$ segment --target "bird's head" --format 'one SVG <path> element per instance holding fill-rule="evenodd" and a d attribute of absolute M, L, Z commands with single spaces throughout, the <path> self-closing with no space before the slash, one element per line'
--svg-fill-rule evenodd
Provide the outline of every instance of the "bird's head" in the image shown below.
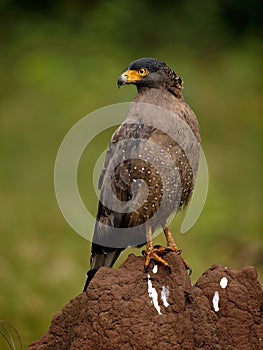
<path fill-rule="evenodd" d="M 183 83 L 181 78 L 170 68 L 163 62 L 153 58 L 141 58 L 131 63 L 124 72 L 119 78 L 117 83 L 119 88 L 125 84 L 135 84 L 139 91 L 141 87 L 157 88 L 165 88 L 168 90 L 173 89 L 181 91 Z"/>

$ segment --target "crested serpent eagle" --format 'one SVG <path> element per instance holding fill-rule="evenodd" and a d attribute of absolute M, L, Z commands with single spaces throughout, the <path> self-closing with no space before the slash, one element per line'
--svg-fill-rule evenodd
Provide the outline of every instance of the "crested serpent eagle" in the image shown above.
<path fill-rule="evenodd" d="M 141 58 L 131 63 L 117 81 L 118 87 L 127 84 L 134 84 L 137 88 L 137 94 L 131 103 L 125 120 L 115 132 L 112 137 L 108 148 L 103 169 L 99 180 L 100 198 L 93 236 L 91 260 L 84 291 L 99 268 L 103 266 L 112 267 L 122 250 L 130 246 L 141 246 L 146 243 L 146 249 L 142 252 L 145 256 L 145 272 L 149 267 L 149 263 L 153 260 L 163 265 L 170 271 L 170 267 L 164 257 L 165 253 L 173 251 L 179 254 L 181 252 L 176 245 L 168 226 L 168 219 L 171 214 L 186 206 L 192 195 L 199 162 L 200 146 L 199 124 L 195 115 L 184 99 L 182 93 L 183 82 L 179 76 L 163 62 L 152 58 Z M 153 245 L 153 235 L 160 226 L 163 230 L 168 244 L 164 247 Z M 190 267 L 182 257 L 186 269 L 191 271 Z"/>

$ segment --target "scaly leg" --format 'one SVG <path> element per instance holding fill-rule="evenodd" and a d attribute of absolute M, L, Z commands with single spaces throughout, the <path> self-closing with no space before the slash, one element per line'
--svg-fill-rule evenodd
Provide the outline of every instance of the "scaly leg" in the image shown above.
<path fill-rule="evenodd" d="M 157 254 L 159 253 L 160 255 L 159 246 L 154 248 L 153 243 L 152 234 L 152 230 L 151 226 L 147 225 L 146 228 L 146 235 L 147 241 L 146 248 L 147 249 L 142 252 L 145 257 L 145 261 L 144 268 L 146 273 L 148 271 L 151 260 L 154 260 L 162 264 L 163 265 L 171 272 L 171 270 L 169 264 Z"/>
<path fill-rule="evenodd" d="M 146 250 L 142 253 L 146 256 L 145 261 L 144 268 L 146 272 L 148 271 L 151 260 L 155 260 L 163 265 L 167 268 L 170 273 L 171 269 L 167 261 L 161 258 L 160 255 L 162 256 L 169 252 L 174 252 L 178 254 L 181 254 L 181 250 L 177 247 L 170 231 L 167 224 L 165 224 L 163 228 L 165 235 L 167 243 L 167 247 L 159 246 L 160 245 L 153 246 L 152 234 L 152 230 L 150 226 L 147 226 L 146 231 L 146 235 L 147 239 Z M 183 262 L 185 266 L 186 270 L 189 270 L 189 274 L 193 273 L 191 268 L 184 258 L 182 258 Z"/>
<path fill-rule="evenodd" d="M 181 254 L 182 251 L 177 247 L 167 224 L 168 223 L 166 223 L 163 228 L 166 238 L 167 243 L 166 252 L 167 252 L 169 248 L 173 251 L 177 253 L 177 254 Z M 182 256 L 182 259 L 185 266 L 186 270 L 189 270 L 189 273 L 191 276 L 192 270 L 190 266 Z"/>
<path fill-rule="evenodd" d="M 172 251 L 174 251 L 179 254 L 181 253 L 181 250 L 177 247 L 170 231 L 169 232 L 169 228 L 167 224 L 165 224 L 163 228 L 167 243 L 167 248 L 171 248 Z"/>

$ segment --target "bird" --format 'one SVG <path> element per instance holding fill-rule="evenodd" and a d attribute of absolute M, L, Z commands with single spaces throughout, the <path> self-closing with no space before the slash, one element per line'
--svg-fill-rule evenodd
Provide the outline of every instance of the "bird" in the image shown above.
<path fill-rule="evenodd" d="M 165 254 L 171 251 L 181 255 L 181 251 L 177 246 L 170 231 L 168 223 L 170 217 L 189 203 L 194 188 L 200 154 L 200 128 L 196 115 L 185 101 L 182 94 L 183 82 L 179 75 L 172 70 L 166 63 L 154 58 L 140 58 L 130 63 L 118 79 L 117 84 L 118 88 L 131 84 L 136 86 L 137 93 L 131 102 L 125 120 L 114 133 L 108 146 L 104 164 L 98 184 L 100 195 L 92 242 L 90 265 L 84 288 L 85 292 L 96 273 L 103 266 L 112 267 L 122 251 L 126 248 L 132 246 L 140 247 L 147 244 L 143 253 L 145 257 L 144 270 L 147 272 L 152 261 L 164 266 L 170 272 L 171 268 L 165 258 Z M 165 234 L 167 246 L 153 245 L 153 235 L 161 228 Z M 186 268 L 191 273 L 191 266 L 182 258 Z"/>

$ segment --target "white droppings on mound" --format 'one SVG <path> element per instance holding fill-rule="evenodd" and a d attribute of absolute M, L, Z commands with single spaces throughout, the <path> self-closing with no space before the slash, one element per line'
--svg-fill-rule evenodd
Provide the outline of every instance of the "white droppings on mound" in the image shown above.
<path fill-rule="evenodd" d="M 226 277 L 222 277 L 220 281 L 220 285 L 222 289 L 223 287 L 223 289 L 227 287 L 228 283 L 228 279 Z"/>
<path fill-rule="evenodd" d="M 168 286 L 162 286 L 161 295 L 161 299 L 163 303 L 164 306 L 167 307 L 169 306 L 168 300 L 169 296 L 170 293 L 169 288 Z"/>
<path fill-rule="evenodd" d="M 155 275 L 156 274 L 158 270 L 158 265 L 155 264 L 152 271 Z"/>
<path fill-rule="evenodd" d="M 158 294 L 156 290 L 152 285 L 151 279 L 149 273 L 148 276 L 148 292 L 149 296 L 152 300 L 152 302 L 157 311 L 159 315 L 162 315 L 159 304 L 158 303 Z"/>
<path fill-rule="evenodd" d="M 219 295 L 218 291 L 215 291 L 212 302 L 213 303 L 213 307 L 216 313 L 217 312 L 219 311 Z"/>

